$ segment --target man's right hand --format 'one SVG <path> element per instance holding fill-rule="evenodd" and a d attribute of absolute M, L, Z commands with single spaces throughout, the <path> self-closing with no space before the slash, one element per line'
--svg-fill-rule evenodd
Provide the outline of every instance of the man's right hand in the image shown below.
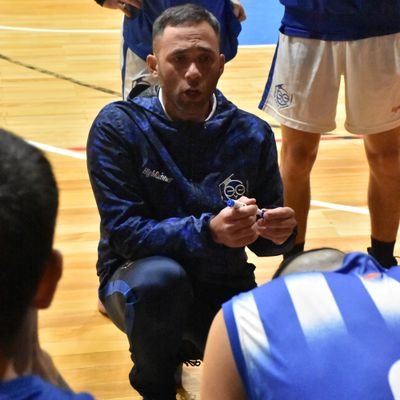
<path fill-rule="evenodd" d="M 214 217 L 210 220 L 209 227 L 213 238 L 216 243 L 235 248 L 244 247 L 254 242 L 258 237 L 257 229 L 255 225 L 256 219 L 257 207 L 254 199 L 241 198 L 240 201 L 245 202 L 248 206 L 237 208 L 227 207 L 223 209 Z"/>

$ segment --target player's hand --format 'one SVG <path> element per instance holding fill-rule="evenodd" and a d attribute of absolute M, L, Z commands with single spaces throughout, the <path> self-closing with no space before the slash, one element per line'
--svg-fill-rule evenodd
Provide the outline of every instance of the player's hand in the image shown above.
<path fill-rule="evenodd" d="M 130 6 L 136 8 L 141 8 L 142 4 L 141 0 L 105 0 L 104 4 L 103 2 L 103 7 L 113 9 L 118 9 L 122 11 L 126 16 L 131 17 L 133 16 Z"/>
<path fill-rule="evenodd" d="M 258 237 L 256 222 L 256 214 L 258 209 L 254 199 L 248 199 L 243 197 L 239 200 L 248 204 L 244 207 L 237 208 L 227 207 L 223 209 L 214 217 L 210 221 L 209 227 L 213 238 L 216 243 L 235 248 L 244 247 L 254 242 Z"/>
<path fill-rule="evenodd" d="M 281 245 L 289 238 L 297 224 L 294 210 L 288 207 L 279 207 L 274 209 L 268 209 L 264 211 L 263 217 L 258 220 L 256 224 L 257 228 L 256 229 L 259 235 L 264 238 L 270 240 L 276 244 Z"/>
<path fill-rule="evenodd" d="M 233 11 L 235 15 L 240 22 L 243 22 L 247 17 L 244 8 L 240 3 L 240 0 L 231 0 Z"/>

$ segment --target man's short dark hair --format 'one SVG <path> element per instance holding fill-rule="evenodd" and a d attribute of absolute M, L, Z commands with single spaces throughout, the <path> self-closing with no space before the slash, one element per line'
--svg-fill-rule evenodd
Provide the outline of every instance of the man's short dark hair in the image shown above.
<path fill-rule="evenodd" d="M 274 273 L 273 278 L 275 278 L 289 274 L 301 272 L 330 272 L 339 269 L 342 265 L 343 260 L 346 254 L 339 249 L 327 247 L 322 247 L 300 252 L 283 260 L 276 272 Z"/>
<path fill-rule="evenodd" d="M 153 45 L 155 39 L 164 32 L 167 26 L 173 26 L 171 27 L 200 24 L 202 22 L 207 22 L 212 28 L 218 37 L 220 37 L 220 24 L 216 17 L 206 9 L 198 5 L 189 3 L 183 5 L 175 6 L 166 9 L 155 21 L 153 25 Z"/>
<path fill-rule="evenodd" d="M 4 352 L 8 352 L 19 329 L 22 321 L 35 293 L 46 262 L 52 250 L 56 216 L 58 207 L 58 191 L 55 179 L 49 162 L 41 151 L 15 135 L 0 129 L 0 349 Z"/>

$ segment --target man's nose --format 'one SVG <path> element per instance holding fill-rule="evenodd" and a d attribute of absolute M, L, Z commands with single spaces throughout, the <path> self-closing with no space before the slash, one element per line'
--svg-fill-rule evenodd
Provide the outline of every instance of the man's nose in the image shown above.
<path fill-rule="evenodd" d="M 188 67 L 187 71 L 186 72 L 186 78 L 190 80 L 199 79 L 197 78 L 201 77 L 201 73 L 200 70 L 195 62 L 192 62 Z"/>

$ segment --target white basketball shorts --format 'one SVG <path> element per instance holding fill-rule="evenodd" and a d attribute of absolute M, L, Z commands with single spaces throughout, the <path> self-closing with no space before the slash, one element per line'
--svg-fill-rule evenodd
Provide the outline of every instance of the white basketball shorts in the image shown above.
<path fill-rule="evenodd" d="M 345 115 L 346 113 L 345 127 L 349 132 L 360 134 L 371 134 L 387 131 L 400 126 L 400 33 L 352 41 L 328 41 L 291 37 L 281 34 L 272 65 L 264 94 L 260 107 L 282 124 L 295 129 L 308 132 L 319 133 L 331 131 L 336 127 L 336 112 L 341 76 L 344 80 Z"/>

